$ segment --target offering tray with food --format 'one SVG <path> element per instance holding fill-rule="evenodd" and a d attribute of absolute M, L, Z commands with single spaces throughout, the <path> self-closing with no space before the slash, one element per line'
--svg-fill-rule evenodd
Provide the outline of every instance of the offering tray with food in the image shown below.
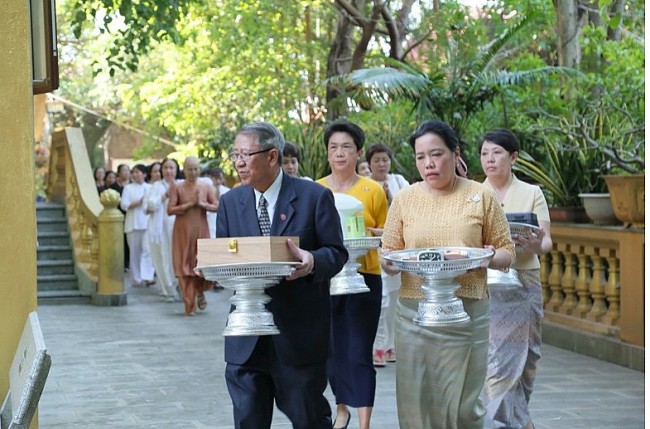
<path fill-rule="evenodd" d="M 426 249 L 412 249 L 383 253 L 382 258 L 389 262 L 397 269 L 415 274 L 424 278 L 424 282 L 421 286 L 425 296 L 418 304 L 418 313 L 414 319 L 415 324 L 425 326 L 445 326 L 468 321 L 469 317 L 464 310 L 463 303 L 454 293 L 460 285 L 453 279 L 471 270 L 479 268 L 490 260 L 494 254 L 492 250 L 477 248 L 453 247 L 438 247 Z"/>
<path fill-rule="evenodd" d="M 234 295 L 229 299 L 235 309 L 228 315 L 228 323 L 222 335 L 226 336 L 271 335 L 278 334 L 279 330 L 275 326 L 272 313 L 266 309 L 265 305 L 272 299 L 265 293 L 265 289 L 276 285 L 285 277 L 290 275 L 295 269 L 299 262 L 266 262 L 264 263 L 240 263 L 220 264 L 196 267 L 195 271 L 206 279 L 217 282 L 222 286 L 235 291 Z"/>
<path fill-rule="evenodd" d="M 344 238 L 344 244 L 349 254 L 348 260 L 341 271 L 330 280 L 330 295 L 342 295 L 369 292 L 370 289 L 366 286 L 363 276 L 357 272 L 361 264 L 357 262 L 357 259 L 363 256 L 372 249 L 377 249 L 381 241 L 381 237 L 361 237 L 357 238 Z"/>

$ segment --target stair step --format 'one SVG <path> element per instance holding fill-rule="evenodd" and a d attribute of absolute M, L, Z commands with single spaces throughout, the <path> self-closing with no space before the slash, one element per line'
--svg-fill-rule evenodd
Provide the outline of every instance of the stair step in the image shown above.
<path fill-rule="evenodd" d="M 78 283 L 78 277 L 74 274 L 50 274 L 46 275 L 37 275 L 37 288 L 39 292 L 44 291 L 54 291 L 73 290 L 78 291 L 79 288 Z"/>
<path fill-rule="evenodd" d="M 57 218 L 49 218 L 37 219 L 37 231 L 41 232 L 68 232 L 68 226 L 66 217 Z"/>
<path fill-rule="evenodd" d="M 60 204 L 44 203 L 37 203 L 36 207 L 36 211 L 37 221 L 45 218 L 66 218 L 66 213 L 65 206 Z"/>
<path fill-rule="evenodd" d="M 67 231 L 53 231 L 37 232 L 37 240 L 39 245 L 69 245 L 69 235 Z"/>
<path fill-rule="evenodd" d="M 49 260 L 72 259 L 72 248 L 68 245 L 39 245 L 37 249 L 37 260 Z"/>
<path fill-rule="evenodd" d="M 37 260 L 37 275 L 41 276 L 42 275 L 70 274 L 74 274 L 74 261 L 71 259 L 55 259 L 51 260 Z"/>
<path fill-rule="evenodd" d="M 75 304 L 89 304 L 91 301 L 91 297 L 82 295 L 78 290 L 58 290 L 56 291 L 38 291 L 37 298 L 38 305 L 52 305 Z"/>

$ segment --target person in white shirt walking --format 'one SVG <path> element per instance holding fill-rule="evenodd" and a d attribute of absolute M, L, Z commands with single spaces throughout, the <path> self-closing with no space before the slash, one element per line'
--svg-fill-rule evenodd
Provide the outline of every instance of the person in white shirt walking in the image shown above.
<path fill-rule="evenodd" d="M 395 323 L 396 309 L 400 284 L 400 275 L 389 276 L 382 269 L 382 300 L 380 317 L 374 345 L 373 364 L 378 367 L 383 367 L 388 362 L 395 362 Z M 371 173 L 370 178 L 381 184 L 387 197 L 389 207 L 397 191 L 409 187 L 408 181 L 400 174 L 390 174 L 393 157 L 393 153 L 389 147 L 380 143 L 372 144 L 366 151 L 365 156 Z"/>
<path fill-rule="evenodd" d="M 149 285 L 154 284 L 154 270 L 150 254 L 143 252 L 145 233 L 147 229 L 148 221 L 144 203 L 145 199 L 145 194 L 151 185 L 145 182 L 146 174 L 146 167 L 142 164 L 136 164 L 131 171 L 131 175 L 133 182 L 125 186 L 122 195 L 120 206 L 126 212 L 124 228 L 130 250 L 130 259 L 129 264 L 132 277 L 132 285 L 139 288 L 142 284 Z"/>
<path fill-rule="evenodd" d="M 162 163 L 162 180 L 156 181 L 148 191 L 145 199 L 146 211 L 149 215 L 148 228 L 152 261 L 162 290 L 161 294 L 167 302 L 173 302 L 179 299 L 176 289 L 178 283 L 174 273 L 171 253 L 172 237 L 175 216 L 166 214 L 169 200 L 169 188 L 179 177 L 179 171 L 178 163 L 173 159 L 167 158 Z"/>

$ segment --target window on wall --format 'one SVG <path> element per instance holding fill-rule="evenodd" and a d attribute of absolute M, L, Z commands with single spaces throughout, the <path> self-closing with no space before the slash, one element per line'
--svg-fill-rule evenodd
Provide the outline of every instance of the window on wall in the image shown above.
<path fill-rule="evenodd" d="M 56 13 L 55 0 L 30 0 L 31 35 L 32 49 L 33 94 L 40 94 L 55 91 L 59 86 L 58 63 L 58 55 L 56 31 Z"/>

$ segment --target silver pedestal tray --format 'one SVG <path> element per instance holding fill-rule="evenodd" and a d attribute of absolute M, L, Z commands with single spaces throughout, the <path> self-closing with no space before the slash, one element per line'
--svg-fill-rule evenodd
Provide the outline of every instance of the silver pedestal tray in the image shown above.
<path fill-rule="evenodd" d="M 342 295 L 369 292 L 370 290 L 366 285 L 363 276 L 356 271 L 361 266 L 356 260 L 360 257 L 364 256 L 369 250 L 378 248 L 381 241 L 381 237 L 362 237 L 358 238 L 352 238 L 344 239 L 344 244 L 349 254 L 348 260 L 341 271 L 330 280 L 330 295 Z"/>
<path fill-rule="evenodd" d="M 506 272 L 500 270 L 490 269 L 487 270 L 487 279 L 488 287 L 492 290 L 510 290 L 519 288 L 523 287 L 517 275 L 517 270 L 511 268 Z"/>
<path fill-rule="evenodd" d="M 413 319 L 415 323 L 422 326 L 446 326 L 467 321 L 470 319 L 464 309 L 462 301 L 453 294 L 460 285 L 453 279 L 472 269 L 480 268 L 482 263 L 493 256 L 493 251 L 486 249 L 458 247 L 439 247 L 424 249 L 412 249 L 385 253 L 382 257 L 393 264 L 397 269 L 415 274 L 425 279 L 421 287 L 426 297 L 419 301 L 417 316 Z M 453 255 L 465 255 L 465 259 L 418 260 L 418 253 L 429 251 Z"/>
<path fill-rule="evenodd" d="M 275 326 L 272 313 L 266 309 L 265 305 L 272 300 L 265 293 L 265 289 L 276 285 L 285 277 L 291 274 L 299 263 L 283 262 L 275 262 L 273 263 L 248 263 L 217 265 L 198 267 L 194 270 L 201 273 L 205 279 L 217 282 L 224 287 L 234 290 L 235 294 L 229 299 L 235 308 L 229 315 L 227 325 L 223 332 L 223 336 L 236 336 L 269 335 L 279 334 L 279 329 Z"/>

